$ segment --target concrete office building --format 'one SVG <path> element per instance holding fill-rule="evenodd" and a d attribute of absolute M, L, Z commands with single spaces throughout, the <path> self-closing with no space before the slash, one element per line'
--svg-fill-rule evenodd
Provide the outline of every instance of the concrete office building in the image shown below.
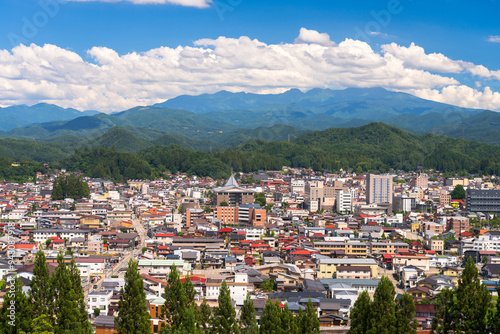
<path fill-rule="evenodd" d="M 226 202 L 230 206 L 238 206 L 243 203 L 254 203 L 254 193 L 255 191 L 241 187 L 234 178 L 232 175 L 224 187 L 214 189 L 214 193 L 216 205 L 219 206 L 222 202 Z"/>
<path fill-rule="evenodd" d="M 366 189 L 367 204 L 373 204 L 371 203 L 382 204 L 386 204 L 388 203 L 392 205 L 393 197 L 393 179 L 391 175 L 380 175 L 368 174 L 366 180 Z"/>
<path fill-rule="evenodd" d="M 467 189 L 466 198 L 466 207 L 467 211 L 472 212 L 489 212 L 500 213 L 500 190 L 493 190 L 495 189 L 487 190 Z"/>

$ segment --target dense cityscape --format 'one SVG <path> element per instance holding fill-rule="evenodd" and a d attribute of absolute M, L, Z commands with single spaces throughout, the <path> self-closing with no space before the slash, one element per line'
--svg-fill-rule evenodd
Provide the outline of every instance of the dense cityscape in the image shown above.
<path fill-rule="evenodd" d="M 403 313 L 409 332 L 425 333 L 446 326 L 443 294 L 460 293 L 466 284 L 475 286 L 476 292 L 464 292 L 477 299 L 482 290 L 485 294 L 475 305 L 484 304 L 484 328 L 496 326 L 490 318 L 498 295 L 500 262 L 500 191 L 497 177 L 443 177 L 439 171 L 425 170 L 411 173 L 357 174 L 351 170 L 334 173 L 284 167 L 280 170 L 233 174 L 228 180 L 172 173 L 156 180 L 129 180 L 125 183 L 74 175 L 64 170 L 36 174 L 34 181 L 20 184 L 5 181 L 0 184 L 0 198 L 3 259 L 0 267 L 3 280 L 3 322 L 8 322 L 9 286 L 21 291 L 38 306 L 41 285 L 57 284 L 39 281 L 67 273 L 81 286 L 71 291 L 80 295 L 74 307 L 96 333 L 121 332 L 129 325 L 123 314 L 142 314 L 146 333 L 213 331 L 217 333 L 257 332 L 272 333 L 272 324 L 278 324 L 283 316 L 295 319 L 309 318 L 314 320 L 297 320 L 289 331 L 308 332 L 357 333 L 370 332 L 366 324 L 359 324 L 359 311 L 371 303 L 387 303 L 377 297 L 378 289 L 389 289 L 395 326 L 405 322 L 399 318 L 399 301 L 412 306 Z M 63 324 L 55 306 L 55 318 L 37 309 L 29 312 L 29 318 L 62 333 L 62 328 L 72 330 L 78 317 Z M 30 330 L 32 324 L 18 316 L 23 309 L 17 308 L 16 329 Z M 199 310 L 207 312 L 203 321 L 197 316 Z M 220 325 L 220 319 L 230 319 L 228 324 Z M 186 306 L 184 312 L 179 312 L 179 303 Z M 463 327 L 470 320 L 464 316 Z M 463 280 L 464 272 L 471 277 Z"/>

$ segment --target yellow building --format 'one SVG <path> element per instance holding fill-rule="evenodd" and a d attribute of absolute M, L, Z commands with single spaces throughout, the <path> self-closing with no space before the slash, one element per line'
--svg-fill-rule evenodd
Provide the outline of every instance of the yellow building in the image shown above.
<path fill-rule="evenodd" d="M 333 250 L 343 250 L 345 253 L 345 255 L 364 256 L 368 255 L 368 247 L 367 243 L 363 242 L 314 242 L 314 248 L 318 249 L 322 255 L 330 255 Z"/>
<path fill-rule="evenodd" d="M 317 278 L 322 279 L 335 277 L 336 273 L 336 268 L 339 266 L 370 266 L 372 277 L 377 277 L 379 268 L 378 263 L 375 259 L 367 258 L 363 259 L 349 258 L 334 258 L 330 259 L 320 259 L 318 264 L 319 268 L 317 271 Z"/>
<path fill-rule="evenodd" d="M 102 218 L 99 216 L 91 215 L 87 215 L 89 216 L 82 216 L 80 220 L 80 224 L 89 226 L 91 228 L 99 228 Z"/>

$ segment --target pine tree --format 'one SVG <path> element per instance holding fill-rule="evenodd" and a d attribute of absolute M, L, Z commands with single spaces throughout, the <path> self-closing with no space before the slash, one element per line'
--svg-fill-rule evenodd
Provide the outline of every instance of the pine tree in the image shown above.
<path fill-rule="evenodd" d="M 241 309 L 240 320 L 240 326 L 242 334 L 255 334 L 259 332 L 259 329 L 257 324 L 255 308 L 252 300 L 248 294 Z"/>
<path fill-rule="evenodd" d="M 197 324 L 200 329 L 202 329 L 203 333 L 207 333 L 209 328 L 209 323 L 211 315 L 211 311 L 210 307 L 207 302 L 205 298 L 200 306 L 200 309 L 197 315 L 198 315 L 197 320 Z"/>
<path fill-rule="evenodd" d="M 82 333 L 93 333 L 93 328 L 89 321 L 88 313 L 86 308 L 85 297 L 81 283 L 81 279 L 80 272 L 76 264 L 74 256 L 72 255 L 71 261 L 68 267 L 68 271 L 73 290 L 76 296 L 76 301 L 78 306 L 79 312 L 79 319 L 80 325 L 82 329 Z"/>
<path fill-rule="evenodd" d="M 197 307 L 195 303 L 193 303 L 186 309 L 186 313 L 185 318 L 182 323 L 180 328 L 176 333 L 182 334 L 186 333 L 193 334 L 203 334 L 202 330 L 197 327 L 196 323 L 196 319 Z"/>
<path fill-rule="evenodd" d="M 43 250 L 39 249 L 37 252 L 35 257 L 33 273 L 34 275 L 30 283 L 30 298 L 33 304 L 33 311 L 37 317 L 44 315 L 49 316 L 48 320 L 52 325 L 54 322 L 51 310 L 54 296 L 53 292 L 54 292 L 51 282 L 49 269 L 46 263 L 46 258 Z"/>
<path fill-rule="evenodd" d="M 432 328 L 432 333 L 441 334 L 449 333 L 452 331 L 454 320 L 458 315 L 455 314 L 454 305 L 454 298 L 455 298 L 453 290 L 446 288 L 436 295 L 435 304 L 436 317 L 433 319 Z"/>
<path fill-rule="evenodd" d="M 186 275 L 183 283 L 182 284 L 186 298 L 186 305 L 187 307 L 191 306 L 194 302 L 194 299 L 196 295 L 196 290 L 195 290 L 189 275 L 190 274 Z"/>
<path fill-rule="evenodd" d="M 289 309 L 288 304 L 289 303 L 285 303 L 283 311 L 281 313 L 281 318 L 280 320 L 283 333 L 292 334 L 299 334 L 298 328 L 297 327 L 297 323 L 293 314 Z"/>
<path fill-rule="evenodd" d="M 464 270 L 461 275 L 457 287 L 452 290 L 446 289 L 440 292 L 436 298 L 436 317 L 433 322 L 433 333 L 447 333 L 450 331 L 462 333 L 488 333 L 488 329 L 491 325 L 491 302 L 492 298 L 483 282 L 481 283 L 478 276 L 478 271 L 473 259 L 469 256 Z"/>
<path fill-rule="evenodd" d="M 185 286 L 181 282 L 175 264 L 174 264 L 171 269 L 167 279 L 167 285 L 165 288 L 165 302 L 162 311 L 166 324 L 162 324 L 162 333 L 166 333 L 168 331 L 175 331 L 180 328 L 186 316 L 188 301 L 186 294 Z M 190 279 L 188 283 L 191 283 Z"/>
<path fill-rule="evenodd" d="M 415 318 L 416 313 L 415 310 L 416 310 L 413 298 L 409 294 L 405 293 L 396 301 L 396 325 L 397 329 L 396 333 L 405 334 L 417 334 L 417 329 L 418 323 Z"/>
<path fill-rule="evenodd" d="M 371 323 L 372 311 L 371 309 L 372 305 L 368 292 L 365 290 L 359 295 L 350 312 L 350 327 L 349 334 L 363 334 L 368 332 L 371 327 Z"/>
<path fill-rule="evenodd" d="M 51 325 L 50 321 L 50 317 L 44 314 L 41 315 L 33 319 L 32 324 L 32 331 L 28 333 L 31 334 L 53 334 L 54 332 L 53 326 Z"/>
<path fill-rule="evenodd" d="M 467 333 L 478 333 L 487 332 L 487 314 L 491 307 L 491 296 L 487 288 L 480 280 L 478 276 L 478 270 L 476 265 L 470 256 L 461 275 L 456 288 L 456 302 L 454 308 L 456 313 L 460 313 L 460 317 L 456 319 L 454 325 L 456 331 Z"/>
<path fill-rule="evenodd" d="M 58 265 L 55 274 L 51 276 L 51 283 L 55 290 L 54 313 L 56 320 L 54 329 L 56 334 L 80 332 L 84 329 L 81 328 L 86 325 L 81 323 L 81 316 L 77 298 L 64 257 L 62 250 L 60 250 L 57 257 Z"/>
<path fill-rule="evenodd" d="M 311 298 L 309 298 L 306 307 L 306 309 L 301 319 L 301 329 L 303 333 L 312 333 L 319 334 L 320 332 L 320 328 L 319 330 L 320 325 L 316 310 L 314 308 Z"/>
<path fill-rule="evenodd" d="M 211 318 L 211 325 L 210 332 L 218 334 L 232 334 L 234 333 L 239 334 L 239 328 L 237 325 L 236 316 L 236 312 L 232 304 L 230 295 L 230 291 L 225 280 L 222 283 L 219 293 L 218 302 L 218 307 L 215 307 Z"/>
<path fill-rule="evenodd" d="M 23 291 L 23 284 L 19 276 L 15 275 L 10 283 L 14 287 L 13 291 L 9 288 L 4 296 L 3 307 L 2 305 L 0 320 L 0 333 L 5 334 L 14 334 L 24 332 L 29 332 L 31 329 L 33 313 L 31 302 L 29 298 Z"/>
<path fill-rule="evenodd" d="M 490 332 L 493 333 L 500 333 L 500 302 L 497 298 L 496 305 L 496 309 L 491 312 L 490 313 L 489 320 L 489 324 Z M 500 296 L 500 285 L 497 289 L 497 296 Z"/>
<path fill-rule="evenodd" d="M 279 305 L 274 304 L 269 298 L 264 308 L 263 313 L 260 319 L 261 322 L 260 331 L 261 334 L 272 334 L 281 333 L 281 319 Z"/>
<path fill-rule="evenodd" d="M 128 264 L 127 270 L 125 274 L 125 286 L 121 289 L 121 293 L 118 305 L 118 315 L 115 319 L 115 326 L 116 324 L 118 334 L 147 334 L 151 333 L 150 313 L 149 313 L 146 302 L 146 296 L 143 284 L 143 280 L 139 273 L 137 263 L 131 259 Z"/>
<path fill-rule="evenodd" d="M 372 304 L 372 308 L 375 312 L 372 313 L 371 326 L 367 333 L 370 334 L 391 334 L 396 333 L 396 326 L 395 303 L 394 299 L 395 295 L 395 290 L 393 284 L 387 276 L 383 276 L 376 289 L 374 296 L 374 300 Z"/>

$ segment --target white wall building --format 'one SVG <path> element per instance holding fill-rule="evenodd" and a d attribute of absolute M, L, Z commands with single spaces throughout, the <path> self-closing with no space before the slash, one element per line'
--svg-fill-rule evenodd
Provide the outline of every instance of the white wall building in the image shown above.
<path fill-rule="evenodd" d="M 336 210 L 339 212 L 351 212 L 352 210 L 352 197 L 351 192 L 347 191 L 342 191 L 342 190 L 337 192 L 336 205 Z"/>

